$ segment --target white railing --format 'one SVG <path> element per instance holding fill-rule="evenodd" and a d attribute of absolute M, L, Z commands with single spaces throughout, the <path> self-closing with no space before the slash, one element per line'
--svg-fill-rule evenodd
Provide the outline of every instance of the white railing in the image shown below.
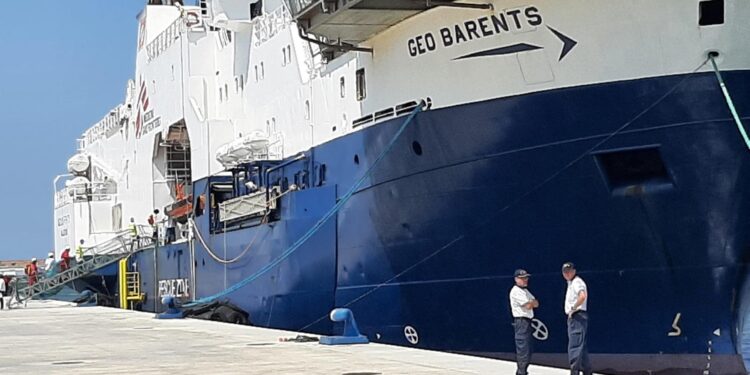
<path fill-rule="evenodd" d="M 60 190 L 55 192 L 55 208 L 57 208 L 71 203 L 86 202 L 110 201 L 114 199 L 117 193 L 116 185 L 112 183 L 96 182 L 93 183 L 79 184 L 68 186 Z"/>
<path fill-rule="evenodd" d="M 314 4 L 316 5 L 322 1 L 319 0 L 285 0 L 289 8 L 295 16 L 312 5 Z"/>
<path fill-rule="evenodd" d="M 252 22 L 253 34 L 255 41 L 255 47 L 259 46 L 269 40 L 280 32 L 287 28 L 292 23 L 292 18 L 287 6 L 283 4 L 275 10 L 262 16 L 255 18 Z"/>
<path fill-rule="evenodd" d="M 148 44 L 146 48 L 149 62 L 150 61 L 154 60 L 170 47 L 176 40 L 180 38 L 183 28 L 184 22 L 182 17 L 179 17 L 163 31 L 152 41 Z"/>
<path fill-rule="evenodd" d="M 126 105 L 121 104 L 114 108 L 101 120 L 93 126 L 84 132 L 82 138 L 78 139 L 78 149 L 81 150 L 90 145 L 102 139 L 111 137 L 119 132 L 123 128 L 125 123 L 129 120 L 130 112 Z"/>

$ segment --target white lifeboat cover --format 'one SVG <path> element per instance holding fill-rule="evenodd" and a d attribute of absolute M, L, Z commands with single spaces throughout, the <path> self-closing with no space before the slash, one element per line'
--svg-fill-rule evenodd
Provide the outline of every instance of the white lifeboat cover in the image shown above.
<path fill-rule="evenodd" d="M 86 177 L 78 176 L 74 178 L 66 181 L 65 185 L 68 189 L 70 196 L 77 195 L 85 195 L 89 181 Z"/>
<path fill-rule="evenodd" d="M 261 131 L 253 131 L 251 134 L 235 140 L 224 145 L 218 148 L 216 154 L 216 159 L 226 168 L 234 167 L 239 163 L 249 160 L 253 155 L 260 154 L 266 154 L 270 142 L 267 136 Z"/>
<path fill-rule="evenodd" d="M 80 174 L 85 173 L 88 168 L 90 163 L 89 159 L 86 155 L 79 153 L 70 158 L 67 163 L 67 167 L 69 172 L 73 174 Z"/>

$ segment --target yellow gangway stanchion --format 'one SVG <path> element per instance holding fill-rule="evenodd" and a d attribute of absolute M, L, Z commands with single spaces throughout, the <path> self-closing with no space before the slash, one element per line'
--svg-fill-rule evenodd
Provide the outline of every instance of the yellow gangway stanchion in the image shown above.
<path fill-rule="evenodd" d="M 118 275 L 119 285 L 119 292 L 120 308 L 124 309 L 128 309 L 128 299 L 127 270 L 127 264 L 128 258 L 124 258 L 119 261 Z"/>

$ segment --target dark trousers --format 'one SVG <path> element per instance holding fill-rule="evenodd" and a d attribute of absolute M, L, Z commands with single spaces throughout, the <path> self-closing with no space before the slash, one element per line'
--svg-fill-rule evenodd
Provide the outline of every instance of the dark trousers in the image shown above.
<path fill-rule="evenodd" d="M 571 375 L 578 375 L 581 370 L 584 375 L 592 374 L 591 365 L 588 354 L 587 343 L 588 316 L 587 312 L 582 311 L 574 314 L 567 322 L 568 337 L 569 341 L 568 348 L 568 354 L 571 372 Z"/>
<path fill-rule="evenodd" d="M 4 302 L 5 292 L 1 292 L 0 290 L 0 310 L 3 309 L 4 309 Z"/>
<path fill-rule="evenodd" d="M 516 375 L 527 375 L 527 370 L 531 361 L 532 349 L 532 343 L 531 320 L 524 318 L 514 318 L 513 324 L 515 335 L 516 354 L 517 370 Z"/>

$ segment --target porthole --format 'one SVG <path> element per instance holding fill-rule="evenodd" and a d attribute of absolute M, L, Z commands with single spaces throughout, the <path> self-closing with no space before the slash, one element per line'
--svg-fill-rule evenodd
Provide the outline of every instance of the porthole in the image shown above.
<path fill-rule="evenodd" d="M 412 148 L 414 153 L 419 156 L 421 156 L 423 152 L 422 147 L 420 143 L 416 141 L 415 140 L 412 144 Z"/>

